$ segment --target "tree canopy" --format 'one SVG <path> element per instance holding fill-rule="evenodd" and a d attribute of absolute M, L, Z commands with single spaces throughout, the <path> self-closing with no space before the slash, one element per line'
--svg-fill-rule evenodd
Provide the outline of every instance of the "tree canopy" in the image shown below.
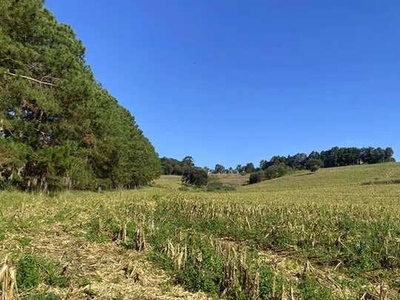
<path fill-rule="evenodd" d="M 256 183 L 262 180 L 274 179 L 283 176 L 292 170 L 302 170 L 307 169 L 313 172 L 319 171 L 318 170 L 323 167 L 334 167 L 367 164 L 374 164 L 388 162 L 393 162 L 396 160 L 393 158 L 394 150 L 388 146 L 386 149 L 369 147 L 367 148 L 359 148 L 351 147 L 347 148 L 333 147 L 332 149 L 320 152 L 313 151 L 308 155 L 304 153 L 299 153 L 292 156 L 274 156 L 269 160 L 260 160 L 260 167 L 256 169 L 250 178 L 250 183 Z M 261 175 L 261 170 L 265 174 Z"/>
<path fill-rule="evenodd" d="M 121 106 L 95 79 L 89 67 L 85 62 L 85 48 L 68 25 L 59 24 L 50 12 L 43 7 L 43 0 L 1 0 L 0 6 L 0 179 L 2 186 L 10 185 L 29 190 L 69 189 L 87 189 L 124 187 L 129 188 L 147 184 L 159 175 L 160 169 L 159 159 L 155 149 L 139 128 L 130 112 Z"/>

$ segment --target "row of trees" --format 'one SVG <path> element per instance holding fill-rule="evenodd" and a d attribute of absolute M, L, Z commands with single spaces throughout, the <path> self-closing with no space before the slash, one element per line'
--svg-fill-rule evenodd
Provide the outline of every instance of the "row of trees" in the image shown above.
<path fill-rule="evenodd" d="M 393 157 L 394 153 L 393 149 L 389 147 L 385 149 L 381 148 L 375 148 L 371 147 L 365 148 L 359 148 L 353 147 L 349 148 L 341 147 L 335 147 L 329 150 L 320 152 L 314 151 L 309 154 L 299 153 L 292 156 L 274 156 L 269 160 L 261 160 L 259 166 L 257 168 L 251 163 L 246 164 L 245 166 L 239 165 L 235 168 L 225 168 L 222 164 L 217 164 L 211 172 L 215 174 L 234 173 L 253 173 L 262 170 L 266 170 L 275 165 L 284 165 L 293 170 L 298 170 L 307 169 L 307 163 L 311 160 L 317 160 L 319 165 L 323 167 L 334 167 L 354 165 L 365 164 L 372 164 L 395 161 Z"/>
<path fill-rule="evenodd" d="M 355 165 L 364 164 L 372 164 L 395 161 L 393 157 L 394 153 L 393 149 L 389 147 L 385 149 L 381 148 L 376 148 L 370 147 L 366 148 L 346 147 L 335 147 L 329 150 L 320 152 L 314 151 L 308 155 L 304 153 L 299 153 L 293 156 L 273 156 L 270 161 L 264 160 L 260 161 L 260 169 L 264 170 L 273 165 L 279 164 L 283 164 L 295 170 L 306 169 L 308 160 L 321 160 L 323 167 L 334 167 Z"/>
<path fill-rule="evenodd" d="M 24 190 L 79 189 L 115 188 L 120 187 L 129 188 L 147 184 L 160 174 L 160 165 L 158 156 L 154 148 L 138 127 L 133 116 L 116 101 L 95 79 L 84 59 L 85 49 L 70 27 L 58 23 L 49 11 L 43 8 L 43 0 L 1 0 L 0 6 L 0 186 L 16 186 Z"/>
<path fill-rule="evenodd" d="M 187 171 L 195 167 L 194 160 L 191 156 L 187 156 L 180 161 L 176 159 L 172 158 L 162 157 L 160 160 L 163 175 L 177 175 L 181 176 L 182 175 Z"/>
<path fill-rule="evenodd" d="M 395 161 L 393 157 L 394 153 L 393 149 L 389 147 L 385 149 L 368 147 L 370 148 L 343 148 L 335 147 L 329 150 L 320 152 L 313 151 L 309 155 L 302 153 L 300 153 L 293 156 L 274 156 L 270 161 L 264 160 L 260 161 L 260 166 L 257 171 L 251 174 L 249 182 L 251 184 L 259 182 L 264 180 L 276 178 L 283 176 L 293 170 L 300 170 L 307 169 L 312 172 L 316 172 L 322 167 L 334 167 L 356 165 L 367 163 L 368 164 L 372 164 Z"/>
<path fill-rule="evenodd" d="M 250 184 L 283 176 L 289 172 L 295 170 L 309 170 L 314 173 L 323 167 L 334 167 L 365 164 L 372 164 L 396 161 L 393 157 L 394 153 L 393 149 L 389 147 L 387 149 L 370 147 L 366 148 L 355 148 L 335 147 L 329 150 L 320 152 L 314 151 L 309 154 L 299 153 L 292 156 L 274 156 L 269 160 L 261 160 L 259 167 L 256 168 L 253 163 L 248 163 L 244 166 L 238 165 L 235 169 L 231 167 L 227 168 L 220 164 L 216 164 L 213 170 L 206 167 L 202 168 L 195 167 L 192 156 L 187 156 L 181 161 L 176 159 L 163 157 L 161 161 L 163 175 L 183 175 L 183 181 L 190 184 L 191 182 L 197 185 L 197 182 L 204 182 L 207 173 L 218 174 L 227 174 L 231 173 L 242 174 L 251 174 L 250 179 Z M 192 178 L 203 177 L 197 181 Z"/>
<path fill-rule="evenodd" d="M 209 169 L 206 167 L 203 168 L 197 167 L 195 165 L 193 157 L 187 156 L 181 160 L 182 161 L 172 158 L 162 157 L 160 160 L 161 164 L 162 174 L 167 175 L 177 175 L 182 176 L 182 183 L 189 185 L 198 186 L 198 187 L 207 185 L 208 179 Z"/>

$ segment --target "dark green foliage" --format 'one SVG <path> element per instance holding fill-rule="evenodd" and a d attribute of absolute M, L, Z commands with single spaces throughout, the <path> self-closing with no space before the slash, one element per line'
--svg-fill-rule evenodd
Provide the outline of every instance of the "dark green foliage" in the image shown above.
<path fill-rule="evenodd" d="M 320 154 L 320 158 L 323 162 L 325 167 L 332 167 L 353 165 L 362 164 L 372 164 L 395 161 L 393 158 L 394 152 L 392 148 L 385 148 L 387 149 L 368 147 L 370 148 L 343 148 L 335 147 L 327 151 L 322 151 Z"/>
<path fill-rule="evenodd" d="M 96 189 L 100 187 L 104 189 L 123 187 L 129 188 L 147 184 L 157 176 L 160 170 L 158 157 L 153 147 L 138 127 L 133 116 L 99 85 L 84 60 L 85 49 L 69 26 L 57 23 L 51 13 L 43 8 L 43 2 L 39 0 L 2 0 L 0 7 L 0 56 L 1 60 L 0 75 L 0 179 L 2 188 L 13 186 L 27 190 Z"/>
<path fill-rule="evenodd" d="M 91 241 L 100 242 L 105 242 L 109 241 L 119 234 L 120 229 L 119 225 L 114 218 L 111 217 L 103 219 L 97 216 L 90 220 L 87 225 L 88 229 L 86 233 L 86 238 Z"/>
<path fill-rule="evenodd" d="M 293 169 L 295 170 L 299 170 L 303 169 L 307 161 L 307 154 L 303 153 L 299 153 L 293 156 L 288 156 L 287 161 L 287 165 Z"/>
<path fill-rule="evenodd" d="M 26 256 L 21 258 L 17 262 L 17 285 L 20 290 L 24 290 L 34 288 L 40 284 L 41 280 L 41 274 L 40 265 L 38 261 L 35 257 L 31 256 Z"/>
<path fill-rule="evenodd" d="M 214 169 L 213 172 L 215 174 L 220 174 L 225 173 L 226 170 L 224 166 L 220 164 L 216 164 Z"/>
<path fill-rule="evenodd" d="M 178 159 L 164 157 L 160 159 L 161 166 L 162 170 L 162 174 L 167 175 L 180 175 L 180 176 L 184 174 L 184 172 L 195 167 L 194 161 L 192 157 L 190 156 L 186 156 L 182 161 L 176 160 Z"/>
<path fill-rule="evenodd" d="M 293 156 L 283 157 L 285 156 L 273 156 L 270 161 L 265 160 L 261 160 L 260 167 L 263 170 L 267 170 L 273 166 L 278 165 L 284 165 L 294 170 L 301 170 L 306 169 L 310 170 L 310 164 L 314 164 L 313 169 L 318 170 L 316 167 L 319 165 L 321 167 L 334 167 L 355 165 L 364 164 L 373 164 L 387 162 L 394 162 L 395 160 L 393 157 L 394 153 L 393 149 L 389 147 L 385 149 L 368 147 L 370 148 L 343 148 L 335 147 L 331 149 L 320 153 L 316 151 L 311 152 L 308 156 L 303 153 L 299 153 Z"/>
<path fill-rule="evenodd" d="M 255 168 L 253 163 L 248 163 L 244 168 L 244 172 L 249 174 L 255 172 Z"/>
<path fill-rule="evenodd" d="M 252 173 L 250 176 L 249 180 L 249 184 L 253 184 L 258 183 L 264 180 L 265 178 L 265 172 L 263 171 L 258 171 L 260 172 Z"/>
<path fill-rule="evenodd" d="M 324 300 L 335 299 L 328 287 L 325 286 L 319 283 L 316 279 L 309 276 L 305 275 L 299 286 L 300 289 L 301 299 L 320 300 Z"/>
<path fill-rule="evenodd" d="M 208 176 L 207 172 L 203 169 L 199 168 L 192 168 L 185 171 L 182 177 L 182 182 L 186 184 L 193 185 L 198 187 L 207 185 L 208 180 Z"/>
<path fill-rule="evenodd" d="M 267 170 L 265 170 L 265 178 L 268 179 L 272 179 L 281 177 L 287 174 L 291 169 L 286 165 L 282 163 L 280 164 L 275 164 L 267 168 Z"/>
<path fill-rule="evenodd" d="M 306 164 L 306 165 L 307 170 L 309 170 L 314 173 L 315 172 L 317 172 L 322 166 L 323 168 L 323 164 L 322 160 L 318 159 L 309 159 Z"/>
<path fill-rule="evenodd" d="M 37 294 L 26 296 L 23 297 L 22 300 L 59 300 L 63 299 L 59 296 L 53 293 L 47 293 L 45 294 Z"/>
<path fill-rule="evenodd" d="M 41 283 L 46 283 L 47 285 L 60 287 L 63 288 L 68 285 L 68 281 L 65 277 L 60 275 L 60 272 L 57 266 L 51 262 L 49 262 L 39 257 L 31 255 L 27 255 L 22 257 L 18 260 L 16 264 L 17 268 L 17 285 L 20 290 L 26 290 L 37 287 Z"/>

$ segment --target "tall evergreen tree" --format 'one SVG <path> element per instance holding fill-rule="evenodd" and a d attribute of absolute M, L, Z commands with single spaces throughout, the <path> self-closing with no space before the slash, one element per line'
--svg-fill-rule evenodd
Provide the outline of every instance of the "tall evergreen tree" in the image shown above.
<path fill-rule="evenodd" d="M 153 147 L 140 130 L 131 114 L 119 105 L 117 101 L 98 84 L 84 59 L 85 49 L 81 42 L 77 39 L 69 26 L 58 23 L 49 11 L 43 8 L 43 0 L 1 0 L 0 5 L 0 155 L 5 158 L 0 161 L 0 181 L 26 189 L 41 190 L 70 188 L 81 189 L 131 187 L 147 184 L 158 175 L 160 167 L 158 157 Z"/>

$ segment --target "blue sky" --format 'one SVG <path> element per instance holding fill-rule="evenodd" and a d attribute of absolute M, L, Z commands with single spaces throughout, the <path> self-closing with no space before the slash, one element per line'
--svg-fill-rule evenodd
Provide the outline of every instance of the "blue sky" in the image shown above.
<path fill-rule="evenodd" d="M 46 5 L 61 22 L 70 24 L 87 48 L 86 58 L 96 77 L 122 104 L 132 112 L 141 128 L 162 156 L 181 158 L 187 155 L 193 156 L 197 165 L 210 166 L 220 163 L 229 166 L 268 159 L 274 154 L 285 155 L 340 146 L 391 146 L 400 152 L 400 1 L 342 0 L 333 1 L 263 0 L 242 1 L 228 0 L 120 0 L 116 1 L 102 0 L 47 0 Z"/>

